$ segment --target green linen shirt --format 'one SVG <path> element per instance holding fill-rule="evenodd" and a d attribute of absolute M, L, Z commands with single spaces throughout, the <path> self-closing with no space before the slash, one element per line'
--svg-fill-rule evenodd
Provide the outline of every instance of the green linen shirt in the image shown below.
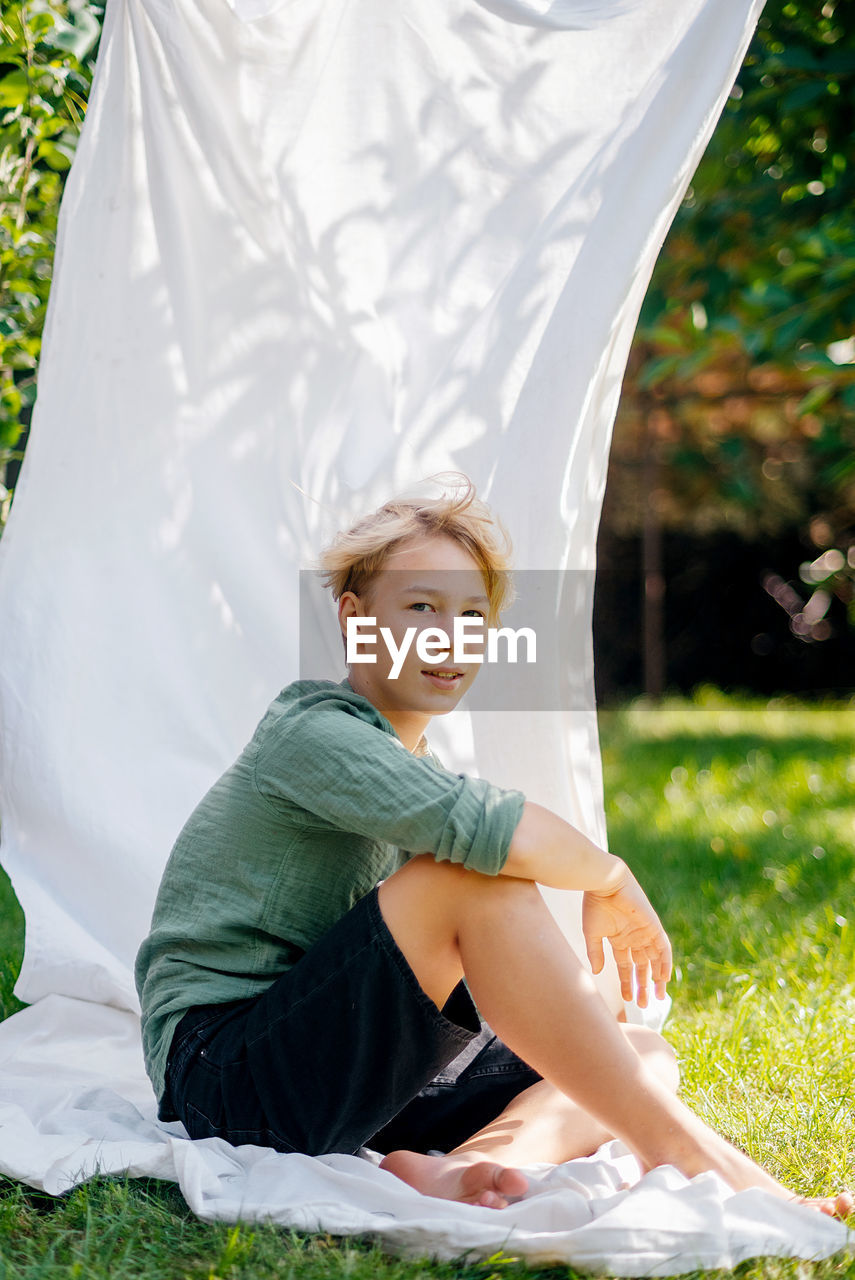
<path fill-rule="evenodd" d="M 141 1007 L 145 1063 L 158 1097 L 162 1099 L 167 1055 L 176 1026 L 189 1008 L 259 995 L 363 896 L 412 856 L 423 852 L 493 876 L 501 871 L 525 801 L 521 792 L 500 789 L 483 780 L 447 772 L 431 755 L 415 756 L 406 749 L 387 720 L 346 682 L 300 681 L 287 686 L 273 702 L 240 757 L 201 800 L 177 838 L 159 888 L 150 931 L 137 956 L 135 974 Z"/>

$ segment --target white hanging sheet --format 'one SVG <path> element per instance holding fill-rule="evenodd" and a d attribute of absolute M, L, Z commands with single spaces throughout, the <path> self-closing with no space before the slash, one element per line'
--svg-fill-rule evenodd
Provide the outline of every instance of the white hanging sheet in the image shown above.
<path fill-rule="evenodd" d="M 623 1274 L 728 1265 L 754 1253 L 826 1255 L 844 1244 L 844 1228 L 807 1211 L 662 1170 L 618 1191 L 638 1171 L 616 1150 L 542 1175 L 529 1199 L 500 1213 L 428 1200 L 355 1157 L 317 1160 L 185 1139 L 179 1127 L 159 1127 L 141 1063 L 132 964 L 173 838 L 196 801 L 239 751 L 277 689 L 298 675 L 298 575 L 338 527 L 424 476 L 451 468 L 467 471 L 510 528 L 520 567 L 574 573 L 566 666 L 583 675 L 584 697 L 570 710 L 460 714 L 432 736 L 444 760 L 522 789 L 605 841 L 590 649 L 591 575 L 610 433 L 631 333 L 657 250 L 742 59 L 761 0 L 446 0 L 432 5 L 409 0 L 109 0 L 94 93 L 64 201 L 33 432 L 9 527 L 0 546 L 2 856 L 28 920 L 19 996 L 33 1006 L 2 1025 L 2 1171 L 57 1192 L 100 1169 L 175 1178 L 202 1217 L 260 1217 L 338 1232 L 378 1231 L 389 1246 L 447 1256 L 508 1250 Z M 577 902 L 553 893 L 549 901 L 573 936 Z"/>

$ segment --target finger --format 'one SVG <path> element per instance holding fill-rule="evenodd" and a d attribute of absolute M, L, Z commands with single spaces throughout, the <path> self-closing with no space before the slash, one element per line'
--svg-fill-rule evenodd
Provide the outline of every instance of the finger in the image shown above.
<path fill-rule="evenodd" d="M 666 986 L 672 975 L 672 952 L 669 940 L 663 931 L 661 942 L 656 957 L 653 961 L 653 978 L 657 996 L 661 999 L 665 998 Z"/>
<path fill-rule="evenodd" d="M 650 967 L 647 955 L 645 953 L 635 959 L 636 1002 L 639 1008 L 646 1008 L 648 1003 L 648 988 Z"/>
<path fill-rule="evenodd" d="M 635 964 L 636 998 L 639 1007 L 646 1008 L 649 998 L 649 994 L 651 970 L 651 962 L 648 948 L 644 947 L 633 951 L 633 957 Z"/>
<path fill-rule="evenodd" d="M 629 951 L 625 948 L 615 948 L 613 941 L 612 946 L 619 977 L 622 997 L 625 1001 L 631 1001 L 633 997 L 633 978 L 634 968 Z"/>
<path fill-rule="evenodd" d="M 602 936 L 593 936 L 586 939 L 586 948 L 589 962 L 593 973 L 598 974 L 602 971 L 605 959 L 604 955 L 603 940 Z"/>

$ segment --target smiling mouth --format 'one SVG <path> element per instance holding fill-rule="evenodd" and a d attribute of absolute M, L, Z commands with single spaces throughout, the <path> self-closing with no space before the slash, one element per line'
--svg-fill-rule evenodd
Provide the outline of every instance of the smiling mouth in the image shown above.
<path fill-rule="evenodd" d="M 464 673 L 460 671 L 448 669 L 424 669 L 422 673 L 433 679 L 443 680 L 449 684 L 463 677 Z"/>

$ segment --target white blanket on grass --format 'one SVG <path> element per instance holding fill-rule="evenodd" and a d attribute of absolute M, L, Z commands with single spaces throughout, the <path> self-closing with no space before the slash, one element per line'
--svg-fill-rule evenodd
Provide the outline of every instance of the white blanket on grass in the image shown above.
<path fill-rule="evenodd" d="M 427 1201 L 359 1159 L 312 1160 L 186 1139 L 154 1122 L 154 1102 L 141 1069 L 131 968 L 170 844 L 192 806 L 244 743 L 270 698 L 299 672 L 297 575 L 335 528 L 418 478 L 449 467 L 467 470 L 510 527 L 521 567 L 578 571 L 563 665 L 584 672 L 582 701 L 567 711 L 462 714 L 434 735 L 442 757 L 549 804 L 601 841 L 605 836 L 590 662 L 591 575 L 611 426 L 631 333 L 654 258 L 742 58 L 760 0 L 395 0 L 109 0 L 95 89 L 64 202 L 33 433 L 9 528 L 0 545 L 2 855 L 28 919 L 19 995 L 33 1007 L 0 1027 L 3 1099 L 0 1164 L 6 1173 L 57 1192 L 100 1169 L 176 1178 L 202 1217 L 258 1217 L 339 1232 L 378 1232 L 390 1246 L 445 1256 L 508 1250 L 618 1273 L 681 1271 L 765 1252 L 814 1256 L 842 1246 L 843 1228 L 759 1195 L 729 1196 L 712 1177 L 688 1185 L 666 1170 L 619 1191 L 636 1174 L 616 1152 L 539 1177 L 530 1198 L 501 1213 Z M 571 934 L 575 904 L 551 897 Z"/>
<path fill-rule="evenodd" d="M 440 1258 L 489 1257 L 500 1251 L 533 1264 L 559 1260 L 602 1275 L 672 1275 L 699 1268 L 728 1268 L 755 1255 L 827 1256 L 845 1245 L 846 1229 L 813 1210 L 784 1202 L 758 1191 L 734 1194 L 713 1174 L 689 1180 L 668 1166 L 641 1177 L 634 1158 L 617 1141 L 602 1148 L 595 1158 L 529 1168 L 530 1191 L 524 1200 L 498 1211 L 425 1198 L 367 1159 L 341 1155 L 318 1158 L 274 1153 L 261 1147 L 234 1148 L 217 1138 L 190 1142 L 179 1124 L 159 1125 L 141 1061 L 138 1021 L 131 1012 L 52 995 L 0 1026 L 0 1171 L 58 1195 L 96 1172 L 176 1179 L 190 1207 L 204 1220 L 269 1220 L 295 1229 L 376 1237 L 389 1251 Z"/>

